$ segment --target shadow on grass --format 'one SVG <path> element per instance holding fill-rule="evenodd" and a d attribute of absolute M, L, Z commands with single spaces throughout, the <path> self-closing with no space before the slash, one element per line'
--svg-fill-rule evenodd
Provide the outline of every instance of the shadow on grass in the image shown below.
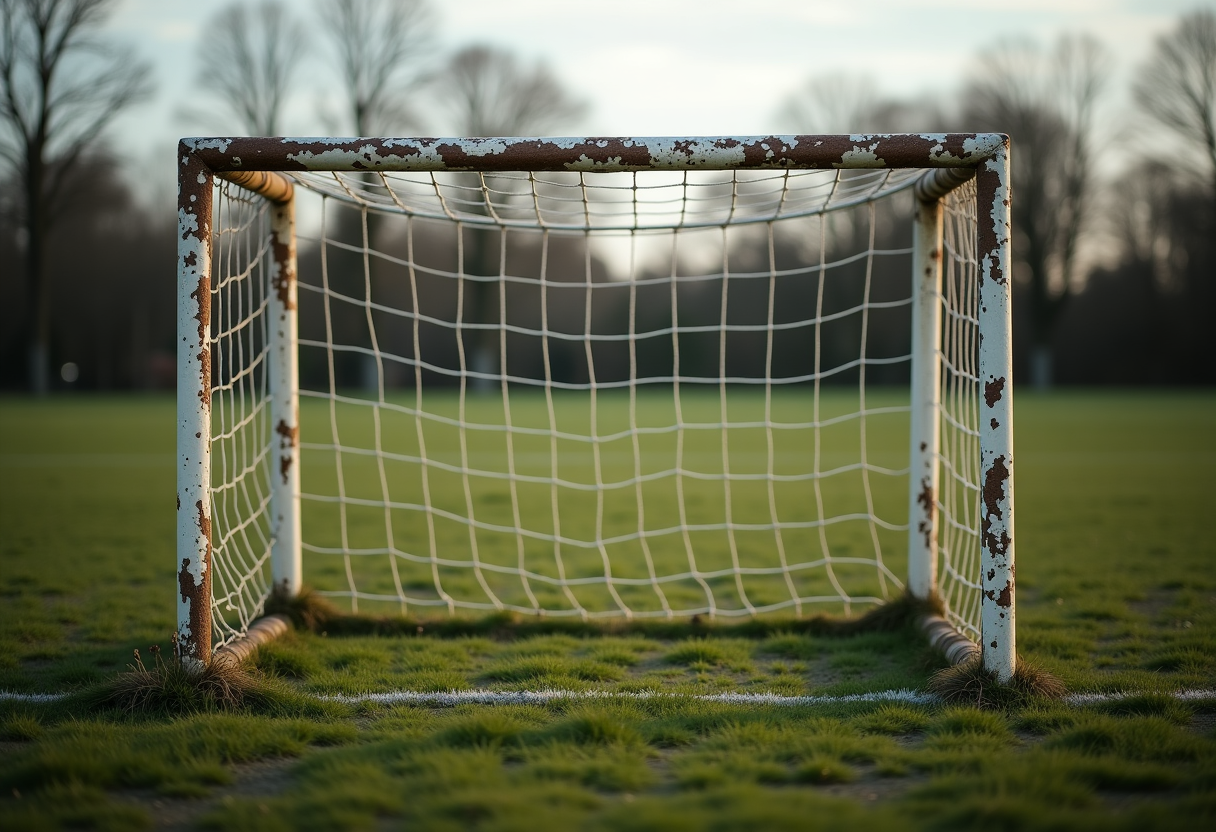
<path fill-rule="evenodd" d="M 620 619 L 597 621 L 524 615 L 512 612 L 476 617 L 418 618 L 411 616 L 379 616 L 340 612 L 326 598 L 305 587 L 297 596 L 288 596 L 276 590 L 267 601 L 264 614 L 286 615 L 298 629 L 335 636 L 412 636 L 425 634 L 442 638 L 480 636 L 503 640 L 545 635 L 567 635 L 577 637 L 636 635 L 668 640 L 711 635 L 758 639 L 784 634 L 844 637 L 873 632 L 892 632 L 911 627 L 921 615 L 942 613 L 940 602 L 935 599 L 923 600 L 904 595 L 878 606 L 855 618 L 842 618 L 822 614 L 806 618 L 778 617 L 753 618 L 738 622 L 723 623 L 698 615 L 685 619 Z"/>

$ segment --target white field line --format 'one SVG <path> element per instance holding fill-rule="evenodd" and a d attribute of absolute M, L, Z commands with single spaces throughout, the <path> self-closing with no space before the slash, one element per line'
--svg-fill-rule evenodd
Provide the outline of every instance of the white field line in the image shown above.
<path fill-rule="evenodd" d="M 397 704 L 410 703 L 452 706 L 463 704 L 538 704 L 567 700 L 633 700 L 666 699 L 714 702 L 745 705 L 798 706 L 875 702 L 901 702 L 911 704 L 933 704 L 941 701 L 937 695 L 906 689 L 834 696 L 791 696 L 766 693 L 733 692 L 713 694 L 685 694 L 655 691 L 623 692 L 588 690 L 581 691 L 547 689 L 536 691 L 508 691 L 474 690 L 439 692 L 395 691 L 346 694 L 314 695 L 316 700 L 353 704 L 366 703 Z M 1121 700 L 1154 692 L 1148 691 L 1070 694 L 1063 699 L 1070 705 L 1084 705 Z M 19 693 L 0 691 L 0 700 L 30 703 L 50 703 L 69 697 L 68 693 Z M 1216 699 L 1216 690 L 1195 689 L 1166 693 L 1179 701 L 1194 701 Z"/>
<path fill-rule="evenodd" d="M 928 704 L 938 700 L 933 695 L 905 689 L 838 696 L 787 696 L 768 693 L 748 693 L 732 692 L 713 694 L 684 694 L 652 691 L 620 692 L 590 690 L 580 691 L 546 689 L 537 691 L 501 691 L 479 690 L 440 692 L 393 691 L 389 692 L 322 696 L 325 700 L 353 704 L 368 702 L 392 704 L 405 703 L 418 703 L 450 706 L 462 704 L 537 704 L 560 700 L 622 700 L 677 699 L 735 704 L 775 705 L 780 706 L 833 704 L 837 703 L 895 701 L 916 704 Z"/>

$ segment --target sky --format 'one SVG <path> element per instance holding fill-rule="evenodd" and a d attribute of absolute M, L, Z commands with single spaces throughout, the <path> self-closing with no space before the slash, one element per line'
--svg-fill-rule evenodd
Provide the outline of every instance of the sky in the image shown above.
<path fill-rule="evenodd" d="M 776 116 L 783 101 L 810 77 L 835 72 L 871 75 L 886 96 L 955 95 L 985 49 L 1004 39 L 1029 38 L 1046 44 L 1063 33 L 1090 33 L 1111 49 L 1117 72 L 1107 104 L 1110 113 L 1126 109 L 1125 89 L 1132 70 L 1149 54 L 1154 38 L 1173 27 L 1180 13 L 1212 4 L 1186 0 L 1010 0 L 1002 4 L 982 4 L 969 0 L 868 0 L 864 3 L 818 0 L 755 3 L 707 0 L 431 0 L 438 17 L 439 54 L 476 42 L 505 48 L 526 59 L 545 62 L 574 94 L 590 104 L 586 117 L 567 132 L 595 135 L 705 135 L 770 133 L 790 129 Z M 208 19 L 221 4 L 167 0 L 120 0 L 106 28 L 126 50 L 150 63 L 157 82 L 156 96 L 116 120 L 110 135 L 152 163 L 145 176 L 157 193 L 172 189 L 172 151 L 178 136 L 234 133 L 236 128 L 193 102 L 198 66 L 194 55 Z M 286 115 L 286 133 L 321 136 L 330 132 L 317 110 L 324 105 L 324 48 L 316 46 L 303 73 L 303 88 L 293 99 Z M 442 118 L 423 115 L 427 134 L 446 134 Z M 299 0 L 291 5 L 305 18 L 313 4 Z"/>

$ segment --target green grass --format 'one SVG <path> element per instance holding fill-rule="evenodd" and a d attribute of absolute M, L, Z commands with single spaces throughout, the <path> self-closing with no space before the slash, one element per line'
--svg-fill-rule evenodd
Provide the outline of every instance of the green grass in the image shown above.
<path fill-rule="evenodd" d="M 427 394 L 423 407 L 429 418 L 417 419 L 410 412 L 346 402 L 334 405 L 306 397 L 301 406 L 302 468 L 306 494 L 338 495 L 340 469 L 346 497 L 379 502 L 388 494 L 396 508 L 305 500 L 304 538 L 316 546 L 375 551 L 389 548 L 425 560 L 434 551 L 442 560 L 484 564 L 482 571 L 397 557 L 312 554 L 305 564 L 305 582 L 319 590 L 397 596 L 399 584 L 410 603 L 358 599 L 357 611 L 425 614 L 443 608 L 446 598 L 492 610 L 497 602 L 516 609 L 534 609 L 534 601 L 553 615 L 619 612 L 620 606 L 603 583 L 558 588 L 543 579 L 603 577 L 603 556 L 610 558 L 614 579 L 642 579 L 641 585 L 615 585 L 622 603 L 639 615 L 661 615 L 666 607 L 696 611 L 710 605 L 725 614 L 791 601 L 791 588 L 800 597 L 837 597 L 837 590 L 822 567 L 780 574 L 682 578 L 651 585 L 649 561 L 659 579 L 689 573 L 688 545 L 678 530 L 681 500 L 689 526 L 720 524 L 728 514 L 722 480 L 667 476 L 642 482 L 644 510 L 639 518 L 637 490 L 632 486 L 595 490 L 597 466 L 603 483 L 624 482 L 635 475 L 635 452 L 629 436 L 591 444 L 518 432 L 529 429 L 589 436 L 594 416 L 597 436 L 622 436 L 631 425 L 629 396 L 612 390 L 600 392 L 593 409 L 587 395 L 568 392 L 554 396 L 552 415 L 545 397 L 534 391 L 511 392 L 510 420 L 517 433 L 473 429 L 463 432 L 439 419 L 461 419 L 465 424 L 502 426 L 507 415 L 500 395 L 468 397 L 445 391 Z M 730 428 L 725 454 L 721 420 L 764 422 L 766 402 L 762 392 L 732 389 L 724 408 L 717 390 L 684 390 L 679 398 L 685 429 L 681 447 L 672 433 L 638 435 L 638 471 L 643 477 L 677 467 L 717 478 L 728 463 L 732 474 L 765 474 L 769 465 L 768 433 L 760 428 Z M 817 500 L 823 498 L 823 517 L 867 514 L 867 487 L 877 515 L 896 523 L 906 516 L 906 477 L 844 469 L 825 478 L 819 495 L 812 480 L 774 482 L 771 504 L 767 480 L 736 480 L 731 483 L 730 517 L 735 524 L 768 524 L 774 504 L 783 523 L 818 520 Z M 817 528 L 785 528 L 781 538 L 789 563 L 811 562 L 825 556 L 884 559 L 895 575 L 905 572 L 906 534 L 854 519 Z M 730 570 L 733 550 L 750 566 L 778 568 L 781 562 L 772 531 L 701 529 L 688 535 L 700 572 Z M 895 470 L 907 465 L 907 413 L 872 413 L 865 421 L 868 462 Z M 805 474 L 814 464 L 814 430 L 802 427 L 773 430 L 772 466 L 775 474 Z M 831 471 L 858 461 L 862 420 L 846 419 L 821 429 L 820 471 Z M 881 581 L 872 566 L 838 563 L 833 577 L 851 596 L 886 598 L 899 592 L 891 580 Z M 518 477 L 557 478 L 585 488 L 472 475 L 393 457 L 382 458 L 307 447 L 336 443 L 348 449 L 373 449 L 458 467 L 505 474 L 512 459 Z M 648 391 L 637 396 L 636 423 L 641 428 L 675 425 L 675 400 L 669 391 Z M 813 416 L 810 392 L 804 389 L 774 393 L 770 418 L 781 424 L 806 422 Z M 485 527 L 475 529 L 443 513 L 501 527 L 519 526 L 535 535 L 560 535 L 583 543 L 606 539 L 603 555 L 595 546 L 564 545 Z M 856 392 L 828 390 L 821 400 L 820 419 L 846 416 L 859 408 Z M 868 408 L 906 405 L 906 396 L 883 390 L 868 395 Z M 413 396 L 399 395 L 389 400 L 396 407 L 415 408 Z M 534 578 L 490 569 L 516 569 L 522 560 Z M 633 535 L 642 527 L 651 532 L 647 551 Z M 437 511 L 429 524 L 415 507 L 429 504 Z"/>
<path fill-rule="evenodd" d="M 669 698 L 553 702 L 543 706 L 295 706 L 290 698 L 174 717 L 131 714 L 72 701 L 41 705 L 0 701 L 0 827 L 134 829 L 169 823 L 220 829 L 369 829 L 385 824 L 424 829 L 699 829 L 840 828 L 1136 830 L 1204 828 L 1216 820 L 1216 701 L 1180 702 L 1165 693 L 1186 688 L 1216 688 L 1216 545 L 1210 531 L 1216 476 L 1216 397 L 1209 393 L 1062 393 L 1041 397 L 1019 392 L 1017 415 L 1018 649 L 1079 692 L 1138 690 L 1135 697 L 1086 706 L 1039 702 L 997 711 L 878 703 L 777 708 L 730 705 L 680 697 L 723 690 L 838 693 L 922 685 L 940 664 L 902 630 L 831 638 L 775 622 L 765 629 L 639 630 L 627 634 L 478 627 L 403 636 L 293 633 L 258 656 L 261 669 L 301 693 L 544 687 L 672 693 Z M 126 667 L 133 649 L 166 642 L 174 621 L 173 488 L 173 403 L 161 398 L 72 398 L 46 402 L 0 399 L 0 690 L 45 691 L 84 688 Z"/>

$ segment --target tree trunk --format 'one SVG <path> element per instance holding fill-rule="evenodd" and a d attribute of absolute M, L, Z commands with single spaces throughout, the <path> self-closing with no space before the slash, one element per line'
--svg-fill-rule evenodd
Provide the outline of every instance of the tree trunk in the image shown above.
<path fill-rule="evenodd" d="M 29 390 L 39 397 L 47 396 L 50 388 L 50 333 L 51 329 L 50 302 L 50 288 L 43 273 L 43 265 L 45 242 L 45 224 L 43 214 L 43 169 L 41 143 L 34 142 L 27 157 L 28 171 L 26 201 L 26 219 L 28 238 L 26 257 L 27 287 L 26 295 L 27 361 Z"/>

